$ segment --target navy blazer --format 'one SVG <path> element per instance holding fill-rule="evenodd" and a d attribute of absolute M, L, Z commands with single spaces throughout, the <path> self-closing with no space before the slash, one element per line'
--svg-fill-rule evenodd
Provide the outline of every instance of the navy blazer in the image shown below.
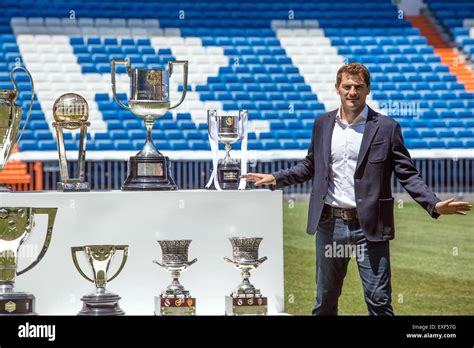
<path fill-rule="evenodd" d="M 383 241 L 393 239 L 395 234 L 393 209 L 394 205 L 391 189 L 391 177 L 393 173 L 413 199 L 418 203 L 434 218 L 440 216 L 433 209 L 440 200 L 427 186 L 419 174 L 411 159 L 410 155 L 404 144 L 400 126 L 396 121 L 369 108 L 368 115 L 363 135 L 354 177 L 356 205 L 359 221 L 366 238 L 370 241 Z M 276 188 L 282 188 L 288 185 L 302 183 L 310 179 L 314 179 L 310 201 L 307 228 L 307 234 L 315 234 L 321 215 L 327 193 L 330 169 L 329 163 L 331 150 L 331 143 L 337 109 L 317 118 L 313 124 L 312 139 L 307 155 L 303 160 L 291 168 L 272 173 L 276 180 Z"/>

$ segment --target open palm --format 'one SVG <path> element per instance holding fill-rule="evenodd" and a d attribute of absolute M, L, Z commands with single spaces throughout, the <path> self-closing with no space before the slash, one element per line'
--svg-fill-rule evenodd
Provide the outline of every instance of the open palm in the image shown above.
<path fill-rule="evenodd" d="M 447 200 L 441 201 L 436 204 L 436 210 L 438 214 L 444 215 L 455 214 L 462 215 L 466 215 L 468 211 L 470 211 L 472 207 L 472 205 L 468 202 L 458 201 L 454 201 L 454 198 L 452 198 Z"/>

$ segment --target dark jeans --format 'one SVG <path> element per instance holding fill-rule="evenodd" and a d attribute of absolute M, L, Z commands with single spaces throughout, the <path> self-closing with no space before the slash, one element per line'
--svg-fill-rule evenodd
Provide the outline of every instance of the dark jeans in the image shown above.
<path fill-rule="evenodd" d="M 313 309 L 313 315 L 338 315 L 338 300 L 342 290 L 343 282 L 351 255 L 355 255 L 364 291 L 365 300 L 367 304 L 369 315 L 394 315 L 391 303 L 391 281 L 389 247 L 389 242 L 371 242 L 367 241 L 357 220 L 345 221 L 339 218 L 330 218 L 324 213 L 317 228 L 316 241 L 316 278 L 317 288 L 316 303 Z"/>

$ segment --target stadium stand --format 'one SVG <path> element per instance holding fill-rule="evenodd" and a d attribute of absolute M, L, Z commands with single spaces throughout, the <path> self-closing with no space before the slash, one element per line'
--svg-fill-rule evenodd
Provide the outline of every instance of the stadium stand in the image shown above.
<path fill-rule="evenodd" d="M 248 108 L 250 121 L 249 150 L 305 150 L 309 144 L 311 125 L 315 117 L 338 106 L 334 91 L 335 73 L 342 64 L 356 60 L 367 65 L 372 75 L 372 92 L 369 105 L 394 118 L 401 124 L 407 146 L 411 149 L 471 149 L 474 145 L 474 84 L 469 67 L 452 67 L 453 56 L 425 18 L 400 18 L 397 6 L 386 0 L 371 0 L 359 5 L 348 0 L 310 2 L 301 0 L 283 1 L 207 1 L 180 3 L 173 2 L 85 1 L 23 1 L 20 7 L 10 0 L 2 3 L 2 17 L 0 21 L 0 89 L 11 88 L 7 72 L 18 62 L 24 63 L 34 76 L 37 95 L 29 123 L 20 147 L 21 151 L 56 151 L 56 144 L 52 130 L 52 103 L 64 92 L 78 92 L 89 102 L 91 123 L 88 151 L 129 151 L 139 149 L 143 144 L 145 131 L 142 121 L 118 105 L 112 98 L 110 84 L 110 60 L 129 58 L 135 68 L 165 67 L 169 60 L 180 59 L 190 60 L 189 92 L 184 103 L 157 122 L 153 135 L 158 149 L 182 151 L 209 150 L 205 117 L 207 109 L 239 110 Z M 466 53 L 474 55 L 474 5 L 466 1 L 455 11 L 441 1 L 432 0 L 427 3 Z M 17 101 L 26 108 L 30 95 L 27 79 L 19 75 L 17 82 L 21 92 Z M 118 86 L 121 100 L 126 100 L 128 77 L 119 69 Z M 78 149 L 78 134 L 67 133 L 66 149 Z M 179 76 L 171 84 L 173 101 L 177 99 L 182 88 Z"/>

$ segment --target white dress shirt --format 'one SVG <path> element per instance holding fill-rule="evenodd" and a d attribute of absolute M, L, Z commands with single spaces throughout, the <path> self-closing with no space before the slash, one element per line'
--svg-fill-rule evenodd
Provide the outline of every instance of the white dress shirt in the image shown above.
<path fill-rule="evenodd" d="M 342 121 L 341 116 L 341 107 L 336 116 L 332 139 L 331 143 L 329 183 L 328 191 L 326 196 L 325 203 L 335 207 L 344 208 L 356 208 L 354 185 L 354 176 L 363 135 L 368 114 L 368 106 L 366 105 L 360 114 L 354 120 L 350 125 Z"/>

